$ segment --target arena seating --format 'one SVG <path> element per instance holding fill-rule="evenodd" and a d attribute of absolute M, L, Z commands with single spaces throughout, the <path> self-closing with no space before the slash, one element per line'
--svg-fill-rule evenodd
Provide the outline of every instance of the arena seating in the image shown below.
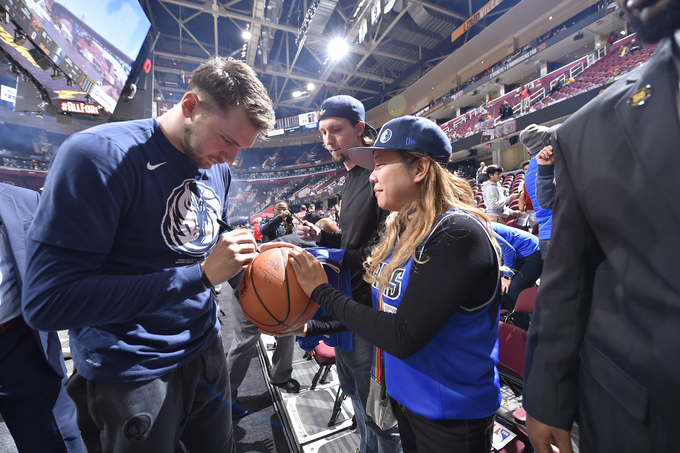
<path fill-rule="evenodd" d="M 618 50 L 623 46 L 629 46 L 635 35 L 633 34 L 614 43 L 608 53 L 604 48 L 596 53 L 598 59 L 588 64 L 590 56 L 585 56 L 570 63 L 547 75 L 534 80 L 527 84 L 532 90 L 531 102 L 532 108 L 538 109 L 593 89 L 599 89 L 607 84 L 614 75 L 614 69 L 619 69 L 624 74 L 633 70 L 648 60 L 656 49 L 656 45 L 644 44 L 641 50 L 630 53 L 623 57 L 619 57 Z M 449 136 L 454 138 L 454 133 L 464 138 L 468 131 L 475 132 L 475 127 L 479 122 L 479 115 L 486 110 L 497 124 L 500 120 L 500 106 L 506 100 L 516 115 L 521 114 L 521 102 L 517 90 L 513 90 L 484 105 L 472 109 L 449 122 Z M 558 90 L 551 91 L 560 81 L 564 83 L 570 77 L 575 79 L 575 83 L 571 86 L 565 86 Z"/>
<path fill-rule="evenodd" d="M 20 187 L 28 188 L 37 192 L 41 193 L 47 173 L 45 172 L 38 172 L 18 170 L 13 171 L 0 168 L 0 182 L 7 183 Z"/>

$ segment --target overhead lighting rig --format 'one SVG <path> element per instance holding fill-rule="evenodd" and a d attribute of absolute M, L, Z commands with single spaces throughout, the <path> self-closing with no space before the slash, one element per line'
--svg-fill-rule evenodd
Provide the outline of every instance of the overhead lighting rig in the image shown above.
<path fill-rule="evenodd" d="M 306 36 L 319 4 L 319 0 L 314 0 L 310 4 L 306 13 L 303 21 L 299 29 L 295 42 L 298 48 L 302 47 L 306 39 Z"/>

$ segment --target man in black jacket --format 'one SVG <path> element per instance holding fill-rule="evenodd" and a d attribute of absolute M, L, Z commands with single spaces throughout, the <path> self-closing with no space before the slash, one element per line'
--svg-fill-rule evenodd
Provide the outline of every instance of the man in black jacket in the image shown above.
<path fill-rule="evenodd" d="M 365 123 L 365 112 L 362 103 L 349 96 L 335 96 L 325 100 L 320 109 L 319 129 L 323 136 L 325 146 L 332 155 L 335 163 L 343 163 L 348 172 L 342 191 L 342 208 L 340 216 L 342 230 L 339 234 L 323 231 L 318 227 L 299 226 L 298 234 L 305 240 L 311 240 L 324 247 L 346 249 L 344 266 L 353 269 L 351 282 L 353 299 L 368 306 L 372 305 L 371 287 L 363 279 L 363 262 L 366 249 L 378 236 L 378 229 L 388 214 L 378 207 L 369 178 L 371 171 L 358 166 L 347 157 L 347 150 L 353 147 L 370 146 L 375 138 L 375 130 Z M 349 351 L 336 347 L 336 362 L 343 390 L 352 400 L 361 436 L 361 452 L 400 452 L 400 440 L 397 427 L 383 432 L 365 412 L 369 386 L 373 349 L 371 344 L 350 332 L 352 347 Z M 308 330 L 308 336 L 315 335 L 312 330 Z"/>
<path fill-rule="evenodd" d="M 512 117 L 513 115 L 513 111 L 506 100 L 504 100 L 501 106 L 499 111 L 500 113 L 500 118 L 501 120 Z"/>
<path fill-rule="evenodd" d="M 262 243 L 268 242 L 285 235 L 295 233 L 296 229 L 293 223 L 293 218 L 286 202 L 284 201 L 277 201 L 275 204 L 273 209 L 274 217 L 264 221 L 260 225 L 260 231 L 262 235 Z"/>
<path fill-rule="evenodd" d="M 680 209 L 675 199 L 675 180 L 656 177 L 660 168 L 676 168 L 680 163 L 677 145 L 680 141 L 678 76 L 680 71 L 680 4 L 679 0 L 638 2 L 616 1 L 628 16 L 640 39 L 650 43 L 661 40 L 651 61 L 622 78 L 557 128 L 552 140 L 556 171 L 556 191 L 552 237 L 528 339 L 525 364 L 524 405 L 528 415 L 526 425 L 534 448 L 539 453 L 552 451 L 550 444 L 554 442 L 562 453 L 572 452 L 569 431 L 578 420 L 580 452 L 627 451 L 676 451 L 675 421 L 680 392 L 680 363 L 676 360 L 680 334 L 680 284 L 677 267 L 680 246 L 676 240 Z M 630 221 L 630 212 L 645 222 Z"/>

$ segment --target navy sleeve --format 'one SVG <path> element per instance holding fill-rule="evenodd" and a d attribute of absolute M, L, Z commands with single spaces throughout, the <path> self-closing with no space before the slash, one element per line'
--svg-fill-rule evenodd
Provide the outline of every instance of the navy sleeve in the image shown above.
<path fill-rule="evenodd" d="M 418 352 L 432 340 L 461 306 L 468 307 L 480 306 L 492 297 L 498 283 L 498 270 L 493 248 L 481 226 L 475 220 L 456 218 L 455 227 L 451 225 L 433 234 L 425 250 L 426 262 L 421 264 L 413 264 L 410 280 L 395 314 L 381 312 L 371 307 L 359 304 L 327 284 L 320 285 L 312 292 L 312 299 L 318 303 L 342 324 L 363 338 L 397 358 L 406 358 Z"/>
<path fill-rule="evenodd" d="M 538 165 L 535 184 L 536 186 L 536 198 L 540 207 L 546 209 L 552 210 L 555 198 L 555 188 L 554 165 Z"/>
<path fill-rule="evenodd" d="M 199 264 L 175 268 L 144 275 L 107 275 L 99 272 L 105 260 L 104 254 L 66 249 L 28 239 L 27 244 L 28 267 L 22 293 L 22 310 L 27 323 L 36 330 L 51 331 L 128 321 L 153 312 L 170 305 L 177 304 L 206 290 L 201 282 Z M 83 301 L 97 301 L 87 303 Z"/>

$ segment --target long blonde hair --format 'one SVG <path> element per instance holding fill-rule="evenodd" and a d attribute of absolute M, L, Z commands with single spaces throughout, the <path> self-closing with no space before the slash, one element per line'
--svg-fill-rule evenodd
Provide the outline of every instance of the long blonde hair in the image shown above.
<path fill-rule="evenodd" d="M 409 202 L 398 212 L 391 213 L 386 220 L 379 242 L 364 265 L 365 271 L 364 279 L 371 284 L 377 283 L 381 289 L 387 287 L 389 279 L 395 269 L 402 265 L 411 257 L 418 263 L 423 263 L 416 256 L 417 248 L 430 233 L 433 226 L 441 215 L 453 208 L 464 210 L 475 216 L 487 227 L 495 249 L 498 249 L 490 225 L 490 219 L 483 211 L 477 208 L 472 190 L 468 182 L 450 173 L 430 157 L 419 153 L 400 151 L 405 164 L 410 167 L 422 157 L 430 160 L 430 167 L 421 185 L 420 196 Z M 374 275 L 378 267 L 389 255 L 392 251 L 392 259 L 378 275 Z"/>

